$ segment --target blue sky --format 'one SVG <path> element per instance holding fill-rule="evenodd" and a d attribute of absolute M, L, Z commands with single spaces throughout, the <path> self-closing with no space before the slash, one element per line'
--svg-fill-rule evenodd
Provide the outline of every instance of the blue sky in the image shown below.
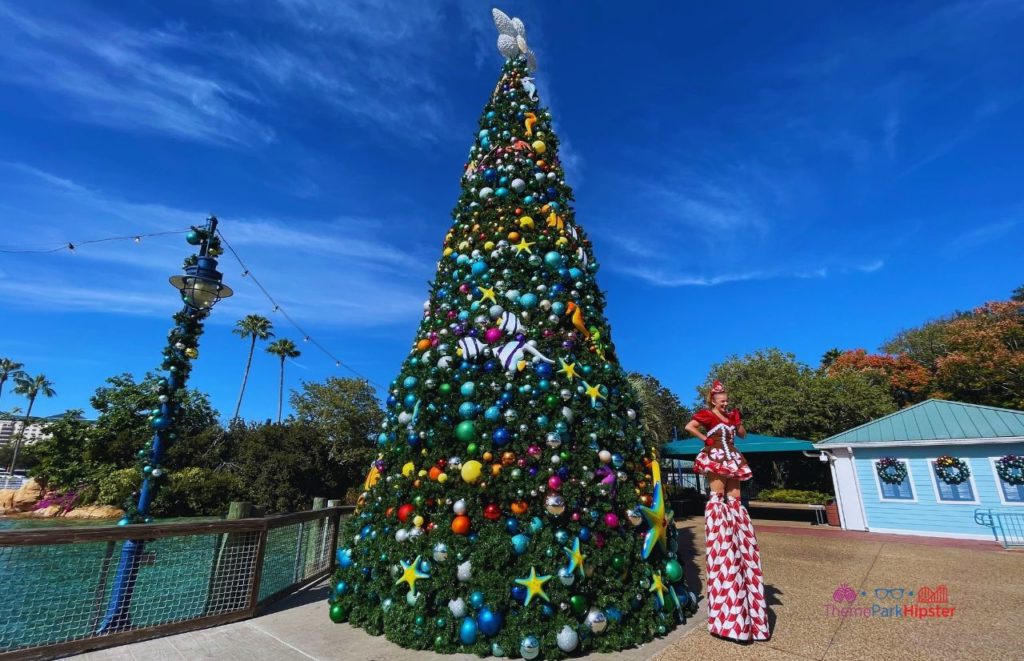
<path fill-rule="evenodd" d="M 593 237 L 618 354 L 626 368 L 655 375 L 689 402 L 712 362 L 775 345 L 814 365 L 829 347 L 874 349 L 897 330 L 1007 295 L 1024 280 L 1019 264 L 1024 228 L 1024 122 L 1024 6 L 1020 2 L 880 3 L 633 3 L 594 3 L 507 2 L 500 8 L 525 20 L 530 46 L 538 53 L 540 94 L 554 114 L 579 220 Z M 217 212 L 225 235 L 260 280 L 306 330 L 359 373 L 384 386 L 393 378 L 415 332 L 478 119 L 501 65 L 487 3 L 284 0 L 159 3 L 0 2 L 0 248 L 51 247 L 65 242 L 182 229 Z M 105 377 L 126 371 L 140 374 L 156 364 L 177 299 L 167 282 L 190 249 L 178 236 L 84 246 L 72 253 L 0 255 L 0 352 L 53 380 L 59 397 L 37 404 L 40 415 L 82 406 Z M 227 255 L 221 269 L 238 294 L 217 306 L 204 335 L 192 384 L 210 393 L 215 407 L 228 416 L 236 399 L 247 346 L 229 331 L 247 313 L 264 313 L 305 352 L 287 366 L 287 383 L 349 375 L 292 330 Z M 257 356 L 242 415 L 259 420 L 274 413 L 277 372 L 273 357 Z M 0 409 L 24 403 L 4 393 Z"/>

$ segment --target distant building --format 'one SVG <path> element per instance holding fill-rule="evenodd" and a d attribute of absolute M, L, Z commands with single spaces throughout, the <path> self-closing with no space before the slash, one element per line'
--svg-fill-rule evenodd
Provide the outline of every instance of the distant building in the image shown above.
<path fill-rule="evenodd" d="M 993 533 L 980 527 L 974 512 L 979 508 L 999 508 L 1005 512 L 1024 506 L 1024 485 L 1016 479 L 1007 481 L 998 469 L 1000 460 L 1010 455 L 1024 456 L 1024 411 L 932 399 L 907 408 L 816 443 L 815 448 L 829 455 L 842 528 L 853 530 L 960 538 L 992 539 Z M 953 480 L 944 478 L 936 459 L 949 455 L 958 464 Z"/>
<path fill-rule="evenodd" d="M 50 438 L 50 434 L 46 432 L 46 426 L 64 418 L 64 413 L 41 418 L 33 417 L 25 427 L 23 418 L 0 419 L 0 446 L 12 445 L 19 432 L 24 428 L 22 444 L 28 446 Z M 91 419 L 85 422 L 95 423 Z"/>

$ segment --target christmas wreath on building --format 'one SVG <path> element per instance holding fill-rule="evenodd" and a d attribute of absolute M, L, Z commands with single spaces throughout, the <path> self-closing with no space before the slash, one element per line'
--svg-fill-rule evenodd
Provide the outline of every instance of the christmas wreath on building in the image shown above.
<path fill-rule="evenodd" d="M 891 484 L 901 484 L 907 477 L 908 473 L 905 463 L 893 457 L 883 457 L 876 462 L 876 469 L 881 480 L 886 483 Z"/>
<path fill-rule="evenodd" d="M 964 460 L 959 458 L 948 455 L 943 455 L 936 460 L 936 471 L 939 477 L 946 483 L 952 485 L 960 484 L 966 481 L 970 475 L 970 469 Z"/>
<path fill-rule="evenodd" d="M 1009 454 L 999 458 L 996 462 L 996 467 L 997 473 L 1000 479 L 1010 485 L 1017 486 L 1024 484 L 1024 457 Z"/>

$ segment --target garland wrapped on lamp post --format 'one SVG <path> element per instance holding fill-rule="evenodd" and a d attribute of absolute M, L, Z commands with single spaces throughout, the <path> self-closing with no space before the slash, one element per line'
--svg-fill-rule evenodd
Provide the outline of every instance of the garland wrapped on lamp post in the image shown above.
<path fill-rule="evenodd" d="M 166 473 L 161 464 L 165 450 L 176 438 L 174 419 L 179 407 L 177 396 L 184 390 L 191 368 L 191 361 L 198 356 L 198 339 L 203 329 L 203 322 L 217 301 L 231 296 L 234 292 L 222 282 L 222 274 L 217 271 L 217 258 L 221 253 L 220 241 L 216 233 L 217 219 L 211 216 L 204 228 L 194 227 L 186 236 L 187 243 L 199 246 L 198 253 L 187 258 L 183 265 L 184 275 L 172 276 L 169 282 L 180 291 L 184 307 L 174 315 L 175 326 L 169 331 L 162 368 L 168 372 L 167 376 L 159 379 L 156 393 L 159 406 L 151 410 L 148 420 L 154 434 L 149 444 L 138 452 L 138 464 L 143 481 L 140 491 L 132 494 L 133 502 L 127 503 L 125 515 L 117 525 L 151 523 L 150 507 Z M 144 544 L 144 540 L 126 540 L 122 546 L 121 555 L 107 611 L 98 628 L 98 633 L 110 633 L 131 628 L 130 606 Z"/>

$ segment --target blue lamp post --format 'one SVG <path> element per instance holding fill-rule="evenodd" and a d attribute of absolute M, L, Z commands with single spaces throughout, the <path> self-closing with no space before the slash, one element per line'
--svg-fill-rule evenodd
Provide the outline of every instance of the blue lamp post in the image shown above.
<path fill-rule="evenodd" d="M 185 262 L 183 275 L 170 277 L 170 283 L 180 291 L 184 307 L 174 317 L 177 324 L 169 333 L 163 366 L 169 374 L 158 382 L 160 406 L 150 417 L 150 425 L 154 432 L 151 444 L 138 453 L 143 480 L 136 504 L 130 507 L 119 525 L 151 522 L 150 507 L 165 474 L 161 464 L 166 447 L 175 440 L 174 421 L 178 406 L 175 396 L 185 388 L 192 361 L 197 355 L 198 338 L 202 331 L 202 323 L 216 302 L 233 294 L 232 290 L 222 283 L 222 274 L 217 271 L 217 257 L 220 253 L 220 242 L 216 235 L 217 219 L 211 216 L 204 228 L 194 228 L 186 237 L 190 244 L 199 246 L 199 251 Z M 131 628 L 131 603 L 144 548 L 144 540 L 126 540 L 123 545 L 110 599 L 106 612 L 96 633 L 111 633 Z"/>

